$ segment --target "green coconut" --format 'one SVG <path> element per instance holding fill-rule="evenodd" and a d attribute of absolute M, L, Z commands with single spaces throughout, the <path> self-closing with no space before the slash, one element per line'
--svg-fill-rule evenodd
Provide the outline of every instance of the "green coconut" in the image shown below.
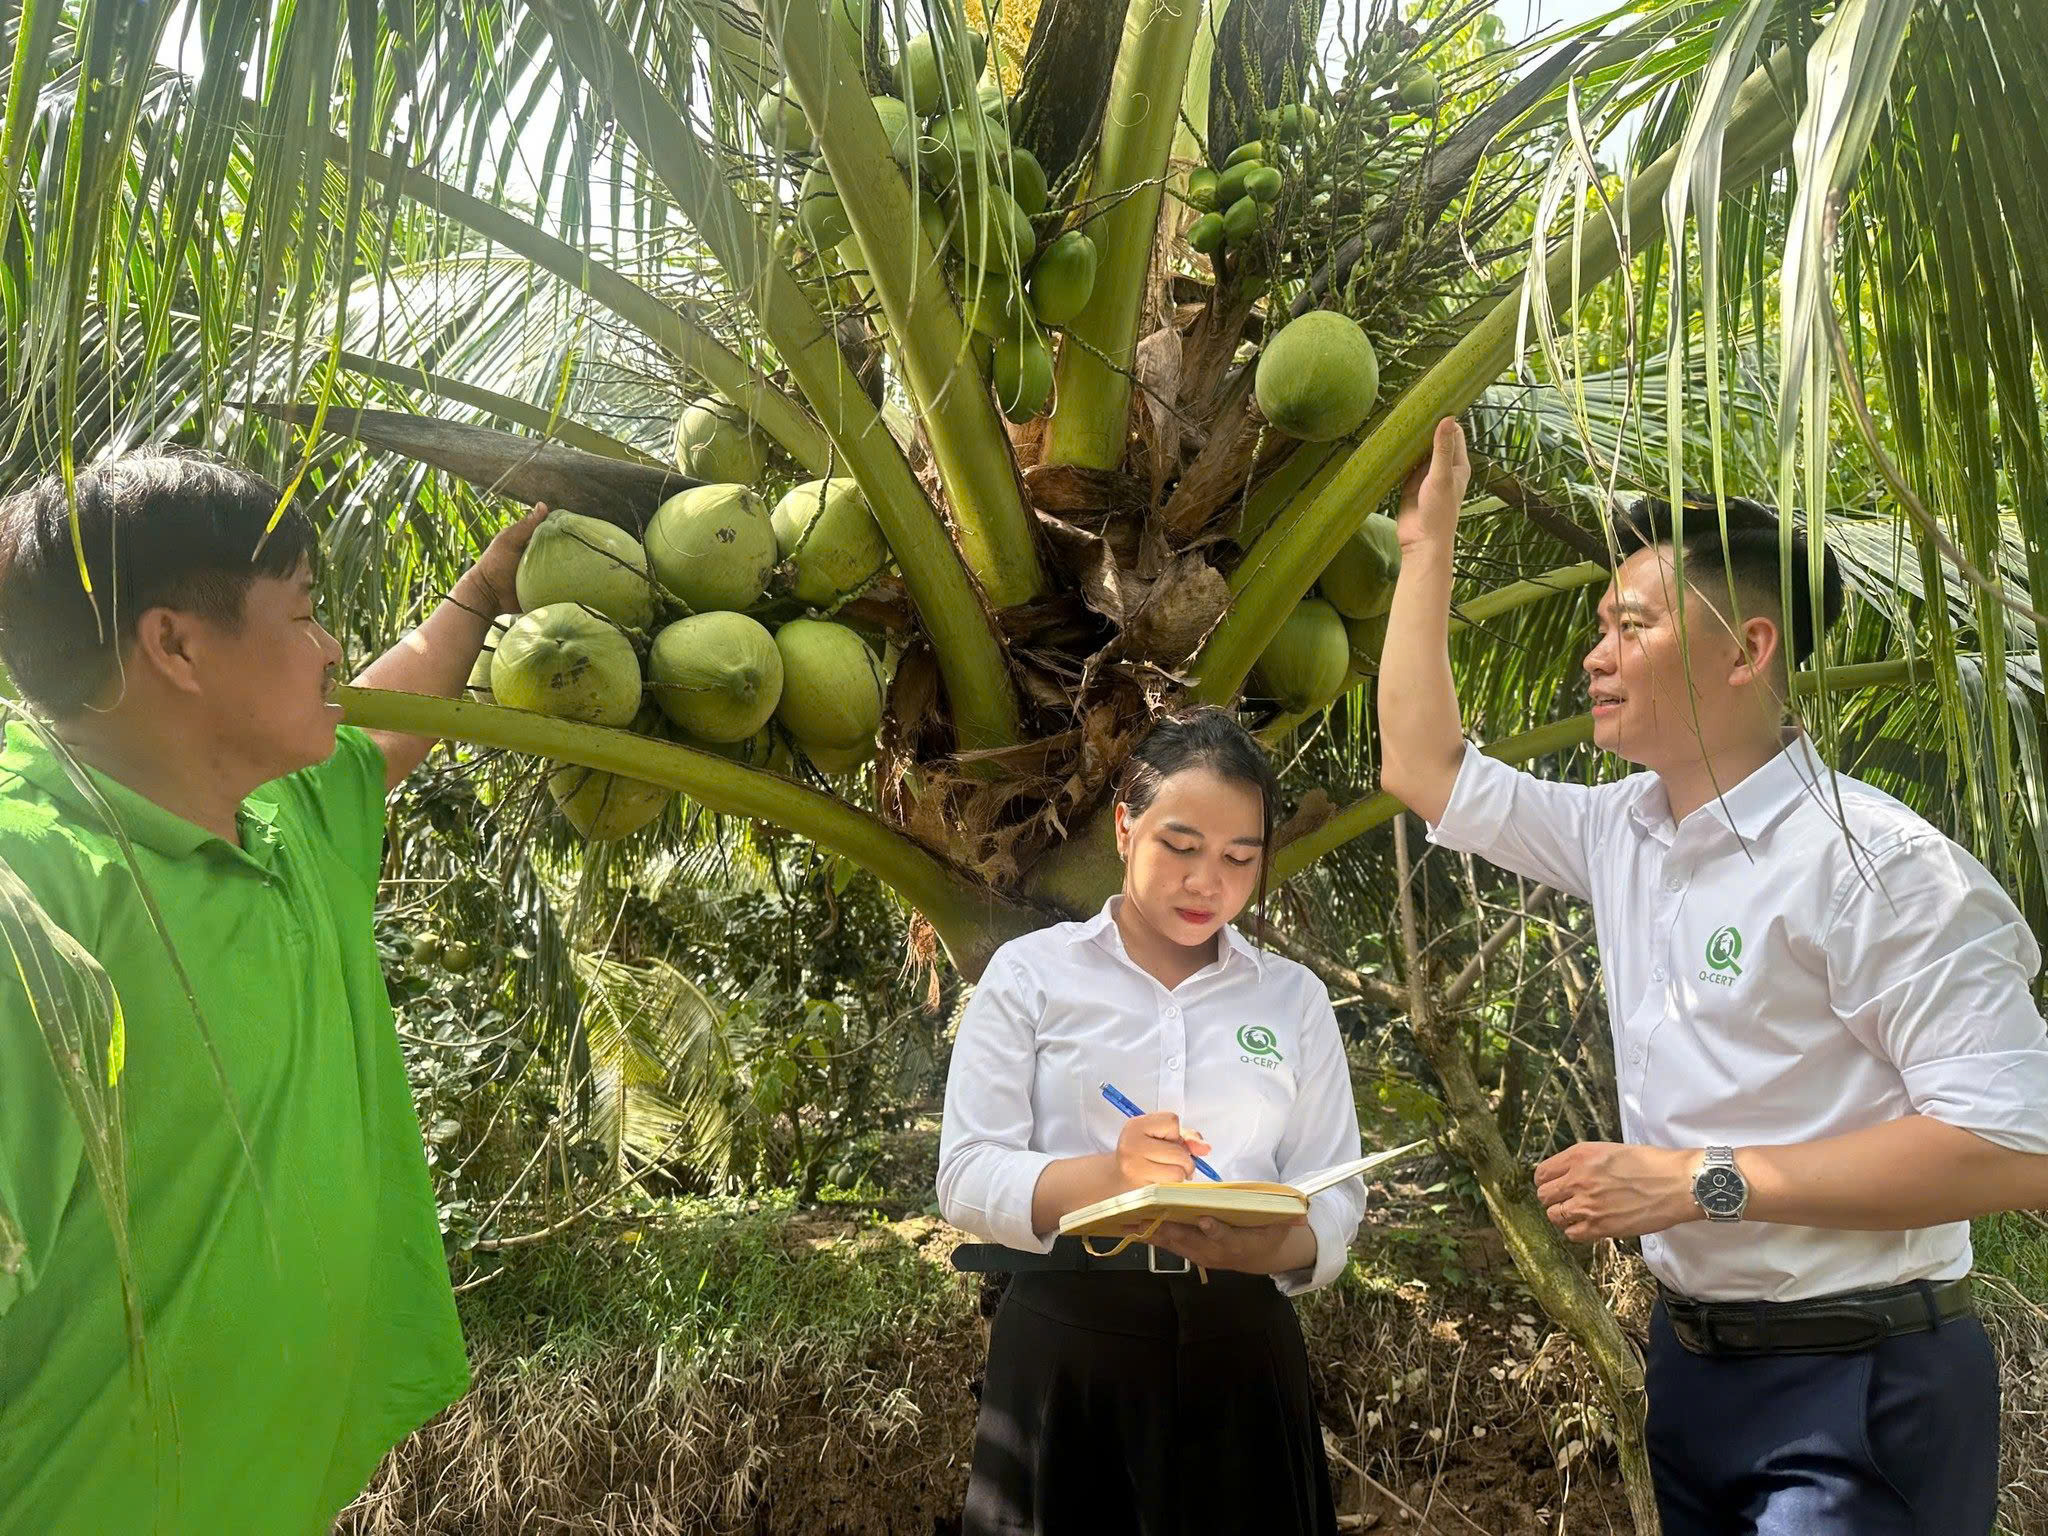
<path fill-rule="evenodd" d="M 501 615 L 493 620 L 466 681 L 465 696 L 481 702 L 494 702 L 491 690 L 491 671 L 495 650 L 519 615 Z"/>
<path fill-rule="evenodd" d="M 1261 166 L 1244 179 L 1244 192 L 1260 203 L 1271 204 L 1277 201 L 1283 188 L 1283 178 L 1279 169 L 1269 166 Z"/>
<path fill-rule="evenodd" d="M 1383 610 L 1366 618 L 1347 620 L 1346 626 L 1351 668 L 1359 673 L 1372 674 L 1377 672 L 1388 627 L 1389 611 Z"/>
<path fill-rule="evenodd" d="M 1221 218 L 1226 239 L 1232 244 L 1242 244 L 1256 235 L 1261 224 L 1263 208 L 1259 202 L 1249 195 L 1243 195 L 1231 204 Z"/>
<path fill-rule="evenodd" d="M 840 45 L 859 61 L 865 61 L 867 40 L 879 33 L 875 0 L 830 0 L 828 13 Z"/>
<path fill-rule="evenodd" d="M 919 144 L 923 173 L 944 186 L 958 182 L 965 190 L 999 184 L 1002 177 L 987 174 L 990 161 L 1009 155 L 1011 147 L 1007 129 L 1001 122 L 970 106 L 949 112 L 932 123 Z"/>
<path fill-rule="evenodd" d="M 533 609 L 515 620 L 493 653 L 490 677 L 492 696 L 503 706 L 609 726 L 622 726 L 632 721 L 641 703 L 642 684 L 638 659 L 626 635 L 612 623 L 576 602 L 560 602 Z"/>
<path fill-rule="evenodd" d="M 871 582 L 887 566 L 890 550 L 857 483 L 849 477 L 808 481 L 793 488 L 778 503 L 770 516 L 779 553 L 792 572 L 791 591 L 800 601 L 815 607 L 828 607 Z"/>
<path fill-rule="evenodd" d="M 987 37 L 970 29 L 965 36 L 965 57 L 932 32 L 921 33 L 906 42 L 896 64 L 896 83 L 905 100 L 927 115 L 940 110 L 950 103 L 966 100 L 968 83 L 978 79 L 986 63 Z"/>
<path fill-rule="evenodd" d="M 814 146 L 814 136 L 800 104 L 777 86 L 764 92 L 756 103 L 756 112 L 764 139 L 772 148 L 785 155 L 808 153 Z"/>
<path fill-rule="evenodd" d="M 1419 66 L 1411 66 L 1402 70 L 1396 78 L 1396 91 L 1403 105 L 1415 112 L 1428 112 L 1436 107 L 1440 94 L 1440 84 L 1434 72 Z"/>
<path fill-rule="evenodd" d="M 654 613 L 654 591 L 645 548 L 630 533 L 606 521 L 559 509 L 550 512 L 534 531 L 517 567 L 515 582 L 520 607 L 527 610 L 561 601 L 577 601 L 628 629 L 645 629 Z"/>
<path fill-rule="evenodd" d="M 986 271 L 1008 272 L 1018 270 L 1030 256 L 1035 244 L 1035 233 L 1030 220 L 1012 197 L 999 186 L 988 186 L 961 195 L 961 217 L 949 228 L 948 239 L 967 263 Z"/>
<path fill-rule="evenodd" d="M 748 485 L 715 484 L 696 487 L 665 500 L 649 524 L 645 544 L 656 579 L 691 612 L 746 609 L 759 601 L 778 558 L 774 530 L 765 503 Z"/>
<path fill-rule="evenodd" d="M 1010 421 L 1022 424 L 1042 414 L 1050 398 L 1054 380 L 1053 357 L 1049 346 L 1041 334 L 1029 332 L 1022 335 L 1001 337 L 995 344 L 990 371 L 999 406 Z"/>
<path fill-rule="evenodd" d="M 1321 592 L 1346 619 L 1362 620 L 1384 612 L 1390 603 L 1402 556 L 1395 521 L 1383 513 L 1373 513 L 1347 542 L 1320 577 Z"/>
<path fill-rule="evenodd" d="M 708 742 L 731 743 L 743 741 L 760 731 L 774 715 L 784 687 L 784 666 L 774 638 L 764 626 L 740 613 L 708 612 L 692 615 L 664 628 L 655 638 L 648 662 L 651 692 L 668 718 L 692 737 Z"/>
<path fill-rule="evenodd" d="M 679 417 L 675 443 L 675 458 L 682 471 L 691 478 L 704 481 L 751 483 L 761 478 L 766 469 L 767 458 L 765 446 L 742 411 L 723 401 L 708 397 L 695 400 Z"/>
<path fill-rule="evenodd" d="M 1215 212 L 1218 208 L 1219 176 L 1215 170 L 1204 167 L 1190 172 L 1187 183 L 1186 200 L 1201 213 Z"/>
<path fill-rule="evenodd" d="M 1224 218 L 1220 213 L 1211 212 L 1204 214 L 1190 226 L 1187 236 L 1188 243 L 1196 251 L 1205 254 L 1212 254 L 1223 249 L 1226 237 Z"/>
<path fill-rule="evenodd" d="M 1236 146 L 1225 159 L 1223 167 L 1227 170 L 1248 161 L 1263 160 L 1266 152 L 1263 142 L 1259 140 L 1251 140 Z"/>
<path fill-rule="evenodd" d="M 1034 218 L 1045 211 L 1048 199 L 1048 184 L 1046 175 L 1036 156 L 1024 148 L 1013 148 L 1011 152 L 1011 193 L 1018 205 L 1027 216 Z"/>
<path fill-rule="evenodd" d="M 883 715 L 885 687 L 880 662 L 861 636 L 847 626 L 824 620 L 796 619 L 782 625 L 773 637 L 782 662 L 782 694 L 774 717 L 807 752 L 814 747 L 846 747 L 873 737 Z"/>
<path fill-rule="evenodd" d="M 717 743 L 691 737 L 687 744 L 747 766 L 788 775 L 794 768 L 794 755 L 786 737 L 771 723 L 749 737 L 734 743 Z"/>
<path fill-rule="evenodd" d="M 1043 324 L 1065 325 L 1082 311 L 1092 294 L 1098 269 L 1098 254 L 1094 242 L 1081 230 L 1071 230 L 1054 239 L 1033 265 L 1028 285 L 1034 310 Z"/>
<path fill-rule="evenodd" d="M 1237 161 L 1226 168 L 1219 177 L 1217 185 L 1217 203 L 1219 208 L 1227 208 L 1247 194 L 1246 180 L 1256 172 L 1268 168 L 1255 158 Z"/>
<path fill-rule="evenodd" d="M 900 99 L 886 94 L 872 97 L 872 104 L 890 145 L 892 156 L 903 169 L 908 170 L 916 155 L 919 127 L 916 117 Z"/>
<path fill-rule="evenodd" d="M 650 824 L 674 797 L 675 791 L 668 787 L 576 765 L 566 765 L 549 776 L 548 791 L 560 811 L 584 838 L 591 841 L 611 841 L 626 837 Z M 651 702 L 643 706 L 630 727 L 640 734 L 664 740 L 666 719 L 659 707 Z"/>
<path fill-rule="evenodd" d="M 1350 666 L 1350 643 L 1341 614 L 1327 601 L 1310 598 L 1298 604 L 1261 655 L 1254 672 L 1260 695 L 1277 700 L 1290 713 L 1314 712 L 1328 706 L 1342 690 Z"/>
<path fill-rule="evenodd" d="M 814 165 L 806 173 L 800 185 L 797 221 L 814 248 L 820 250 L 832 250 L 852 234 L 852 226 L 829 172 L 821 165 Z"/>
<path fill-rule="evenodd" d="M 1269 110 L 1262 116 L 1261 123 L 1263 133 L 1285 143 L 1297 142 L 1315 131 L 1320 124 L 1320 114 L 1313 107 L 1299 103 L 1289 103 Z"/>
<path fill-rule="evenodd" d="M 805 745 L 802 750 L 806 758 L 826 777 L 837 777 L 857 771 L 872 761 L 876 751 L 876 740 L 871 737 L 845 746 L 833 747 L 818 745 Z"/>
<path fill-rule="evenodd" d="M 1292 320 L 1265 347 L 1257 363 L 1255 391 L 1261 411 L 1275 427 L 1293 437 L 1312 442 L 1330 441 L 1348 435 L 1364 422 L 1376 401 L 1379 385 L 1377 358 L 1365 333 L 1352 319 L 1330 310 L 1316 310 Z"/>
<path fill-rule="evenodd" d="M 935 253 L 942 256 L 949 247 L 949 231 L 954 221 L 953 214 L 928 190 L 921 188 L 918 201 L 919 220 L 926 239 Z"/>

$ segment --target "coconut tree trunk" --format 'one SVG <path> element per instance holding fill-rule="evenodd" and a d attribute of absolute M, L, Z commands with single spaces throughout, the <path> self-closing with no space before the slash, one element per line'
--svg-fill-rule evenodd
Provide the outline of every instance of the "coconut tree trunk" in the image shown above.
<path fill-rule="evenodd" d="M 1032 153 L 1054 187 L 1081 161 L 1100 133 L 1130 0 L 1044 0 L 1035 18 L 1011 119 L 1012 140 Z"/>
<path fill-rule="evenodd" d="M 1614 1417 L 1616 1448 L 1637 1536 L 1656 1536 L 1661 1529 L 1651 1478 L 1645 1432 L 1646 1400 L 1641 1360 L 1588 1274 L 1540 1207 L 1529 1172 L 1512 1155 L 1475 1075 L 1458 1030 L 1437 1012 L 1428 986 L 1412 891 L 1406 815 L 1394 823 L 1401 949 L 1407 982 L 1412 1033 L 1441 1083 L 1448 1122 L 1447 1140 L 1473 1171 L 1493 1219 L 1527 1285 L 1547 1314 L 1586 1351 L 1604 1388 Z"/>

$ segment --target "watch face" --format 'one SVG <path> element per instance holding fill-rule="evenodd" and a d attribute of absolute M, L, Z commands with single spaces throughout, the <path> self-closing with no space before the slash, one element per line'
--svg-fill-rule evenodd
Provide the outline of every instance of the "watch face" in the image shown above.
<path fill-rule="evenodd" d="M 1699 1203 L 1710 1216 L 1733 1216 L 1739 1213 L 1744 1203 L 1745 1192 L 1738 1176 L 1733 1170 L 1723 1167 L 1712 1167 L 1703 1171 L 1695 1183 L 1695 1192 Z"/>

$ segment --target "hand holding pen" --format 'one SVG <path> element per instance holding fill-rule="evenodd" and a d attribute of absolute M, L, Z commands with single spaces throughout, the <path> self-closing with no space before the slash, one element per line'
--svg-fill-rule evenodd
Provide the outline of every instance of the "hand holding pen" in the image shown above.
<path fill-rule="evenodd" d="M 1155 1183 L 1186 1182 L 1198 1173 L 1209 1180 L 1220 1181 L 1220 1176 L 1199 1154 L 1211 1151 L 1211 1146 L 1192 1130 L 1184 1130 L 1177 1115 L 1171 1112 L 1146 1113 L 1109 1083 L 1101 1084 L 1102 1096 L 1129 1118 L 1119 1137 L 1116 1154 L 1119 1170 L 1133 1188 Z"/>

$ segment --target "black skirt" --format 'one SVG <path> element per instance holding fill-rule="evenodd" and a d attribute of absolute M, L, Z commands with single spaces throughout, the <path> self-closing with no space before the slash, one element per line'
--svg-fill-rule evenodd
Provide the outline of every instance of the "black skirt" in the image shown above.
<path fill-rule="evenodd" d="M 1136 1273 L 1022 1273 L 1015 1276 L 993 1319 L 964 1520 L 964 1536 L 1052 1536 L 1113 1531 L 1155 1536 L 1331 1536 L 1336 1526 L 1326 1455 L 1311 1397 L 1306 1350 L 1293 1307 L 1268 1277 L 1212 1271 L 1207 1280 Z"/>

